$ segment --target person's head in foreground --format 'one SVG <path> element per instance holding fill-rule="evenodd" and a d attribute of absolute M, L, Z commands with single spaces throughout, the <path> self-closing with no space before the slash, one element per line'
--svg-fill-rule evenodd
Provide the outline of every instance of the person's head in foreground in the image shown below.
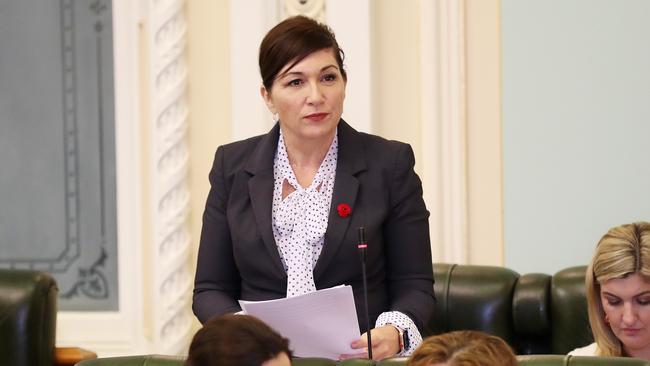
<path fill-rule="evenodd" d="M 290 366 L 291 351 L 289 349 L 288 340 L 276 332 L 262 321 L 252 316 L 228 314 L 210 320 L 195 334 L 190 345 L 186 366 Z"/>
<path fill-rule="evenodd" d="M 279 119 L 283 134 L 286 140 L 306 139 L 315 143 L 320 140 L 330 143 L 336 131 L 343 109 L 347 76 L 343 66 L 344 55 L 337 42 L 333 33 L 327 26 L 305 16 L 296 16 L 288 18 L 277 25 L 268 32 L 261 43 L 259 51 L 259 64 L 262 81 L 261 94 L 270 111 Z"/>
<path fill-rule="evenodd" d="M 504 366 L 517 366 L 517 361 L 513 351 L 507 343 L 500 338 L 480 331 L 465 330 L 463 331 L 455 331 L 426 338 L 412 355 L 407 362 L 407 366 L 493 366 L 497 365 Z"/>
<path fill-rule="evenodd" d="M 650 223 L 638 222 L 611 228 L 599 242 L 587 271 L 586 284 L 589 320 L 601 356 L 631 356 L 650 360 Z"/>

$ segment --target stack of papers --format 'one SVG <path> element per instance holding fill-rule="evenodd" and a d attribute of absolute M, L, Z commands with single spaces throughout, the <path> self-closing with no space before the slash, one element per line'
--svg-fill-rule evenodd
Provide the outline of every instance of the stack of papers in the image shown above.
<path fill-rule="evenodd" d="M 322 357 L 332 359 L 338 359 L 340 354 L 351 354 L 363 351 L 351 349 L 350 344 L 360 338 L 360 333 L 351 285 L 342 285 L 298 296 L 273 300 L 256 302 L 239 300 L 240 306 L 246 314 L 257 317 L 288 339 L 290 348 L 296 357 Z"/>

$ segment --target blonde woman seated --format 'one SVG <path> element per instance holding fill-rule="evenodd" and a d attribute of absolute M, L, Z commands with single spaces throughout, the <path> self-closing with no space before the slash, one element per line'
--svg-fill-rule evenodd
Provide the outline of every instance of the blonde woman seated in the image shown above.
<path fill-rule="evenodd" d="M 638 222 L 612 228 L 602 237 L 597 246 L 592 260 L 587 270 L 586 285 L 589 319 L 595 342 L 587 347 L 579 348 L 569 353 L 570 355 L 587 356 L 627 356 L 650 360 L 650 223 Z"/>
<path fill-rule="evenodd" d="M 492 366 L 496 365 L 507 366 L 517 366 L 517 360 L 511 348 L 501 338 L 478 331 L 465 330 L 467 331 L 455 331 L 426 338 L 413 354 L 407 362 L 407 366 Z"/>

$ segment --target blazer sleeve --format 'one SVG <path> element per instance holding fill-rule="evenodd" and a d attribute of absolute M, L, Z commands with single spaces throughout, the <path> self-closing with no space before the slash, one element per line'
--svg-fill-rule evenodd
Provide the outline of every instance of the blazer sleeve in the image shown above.
<path fill-rule="evenodd" d="M 202 229 L 199 247 L 192 308 L 199 321 L 203 323 L 216 316 L 241 310 L 237 301 L 239 297 L 241 279 L 233 255 L 233 247 L 226 213 L 230 184 L 226 177 L 224 164 L 225 154 L 223 147 L 219 147 L 216 152 L 212 169 L 209 175 L 211 187 L 209 192 L 203 217 Z"/>
<path fill-rule="evenodd" d="M 410 146 L 406 144 L 401 144 L 395 160 L 389 198 L 390 207 L 389 214 L 383 230 L 387 251 L 387 277 L 391 310 L 401 312 L 410 317 L 422 332 L 429 322 L 433 312 L 435 301 L 433 290 L 433 274 L 428 221 L 429 213 L 426 208 L 423 198 L 422 184 L 414 169 L 415 160 L 413 152 Z"/>

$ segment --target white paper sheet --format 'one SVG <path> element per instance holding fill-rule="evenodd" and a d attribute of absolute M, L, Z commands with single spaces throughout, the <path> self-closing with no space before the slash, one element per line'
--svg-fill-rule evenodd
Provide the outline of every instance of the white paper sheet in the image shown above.
<path fill-rule="evenodd" d="M 354 341 L 360 338 L 360 333 L 351 285 L 342 285 L 294 297 L 274 300 L 255 302 L 239 300 L 240 305 L 245 313 L 259 318 L 288 339 L 295 356 L 302 357 L 322 357 L 336 360 L 342 354 L 359 353 L 359 350 L 353 350 L 349 345 Z"/>

